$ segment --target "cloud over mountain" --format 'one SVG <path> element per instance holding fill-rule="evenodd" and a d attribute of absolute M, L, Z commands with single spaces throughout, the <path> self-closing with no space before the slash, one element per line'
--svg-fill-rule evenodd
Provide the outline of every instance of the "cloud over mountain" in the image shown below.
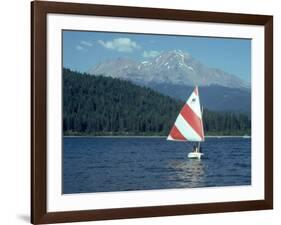
<path fill-rule="evenodd" d="M 133 41 L 129 38 L 117 38 L 110 41 L 108 41 L 98 40 L 98 43 L 105 48 L 112 50 L 115 50 L 119 52 L 133 52 L 133 50 L 138 49 L 141 47 L 134 41 Z"/>

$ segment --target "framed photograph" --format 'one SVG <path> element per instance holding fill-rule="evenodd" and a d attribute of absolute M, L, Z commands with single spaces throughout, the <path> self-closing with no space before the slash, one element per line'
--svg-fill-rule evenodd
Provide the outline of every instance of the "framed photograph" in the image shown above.
<path fill-rule="evenodd" d="M 31 141 L 31 222 L 35 224 L 179 215 L 273 209 L 273 16 L 132 7 L 35 1 L 31 3 L 32 13 L 31 100 L 32 104 Z"/>

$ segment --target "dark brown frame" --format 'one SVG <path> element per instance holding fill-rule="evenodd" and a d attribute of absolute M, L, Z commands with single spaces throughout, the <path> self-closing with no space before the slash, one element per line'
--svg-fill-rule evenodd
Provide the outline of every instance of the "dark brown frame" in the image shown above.
<path fill-rule="evenodd" d="M 50 2 L 36 1 L 31 3 L 31 223 L 36 224 L 66 222 L 131 218 L 165 216 L 223 212 L 252 210 L 273 209 L 273 17 L 265 15 L 256 15 L 195 11 L 146 8 L 85 4 Z M 265 199 L 248 201 L 196 204 L 143 207 L 107 209 L 76 211 L 54 212 L 50 213 L 46 211 L 47 190 L 46 189 L 46 137 L 46 112 L 47 108 L 46 103 L 46 73 L 47 69 L 46 62 L 46 18 L 48 13 L 107 16 L 131 18 L 139 18 L 169 20 L 209 22 L 219 23 L 261 25 L 265 28 L 265 96 L 265 144 L 264 148 L 265 152 Z"/>

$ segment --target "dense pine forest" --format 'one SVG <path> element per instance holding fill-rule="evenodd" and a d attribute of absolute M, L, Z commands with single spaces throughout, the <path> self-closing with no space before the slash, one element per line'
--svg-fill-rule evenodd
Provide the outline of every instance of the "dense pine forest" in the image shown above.
<path fill-rule="evenodd" d="M 161 94 L 148 88 L 135 85 L 130 82 L 112 78 L 100 76 L 92 76 L 72 71 L 68 69 L 63 69 L 63 127 L 64 135 L 167 135 L 175 120 L 184 102 L 172 98 Z M 248 116 L 243 114 L 228 112 L 213 112 L 208 110 L 204 110 L 204 130 L 207 135 L 242 135 L 246 134 L 250 135 L 251 122 Z"/>

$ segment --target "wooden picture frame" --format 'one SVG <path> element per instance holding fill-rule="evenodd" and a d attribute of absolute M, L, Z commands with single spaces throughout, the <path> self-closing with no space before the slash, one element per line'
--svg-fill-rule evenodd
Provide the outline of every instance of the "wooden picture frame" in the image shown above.
<path fill-rule="evenodd" d="M 239 211 L 273 209 L 273 17 L 264 15 L 254 15 L 227 13 L 209 12 L 166 9 L 146 8 L 115 6 L 84 4 L 36 1 L 31 3 L 31 223 L 36 224 L 100 220 L 104 220 L 128 218 L 149 217 L 181 215 L 207 213 L 213 213 Z M 196 204 L 187 204 L 160 206 L 104 209 L 74 211 L 52 212 L 47 212 L 47 103 L 47 62 L 47 14 L 58 14 L 90 15 L 109 17 L 136 18 L 166 20 L 177 21 L 187 21 L 232 24 L 241 24 L 258 25 L 264 27 L 265 48 L 264 53 L 264 81 L 265 93 L 264 100 L 265 126 L 264 167 L 264 199 L 258 200 Z"/>

